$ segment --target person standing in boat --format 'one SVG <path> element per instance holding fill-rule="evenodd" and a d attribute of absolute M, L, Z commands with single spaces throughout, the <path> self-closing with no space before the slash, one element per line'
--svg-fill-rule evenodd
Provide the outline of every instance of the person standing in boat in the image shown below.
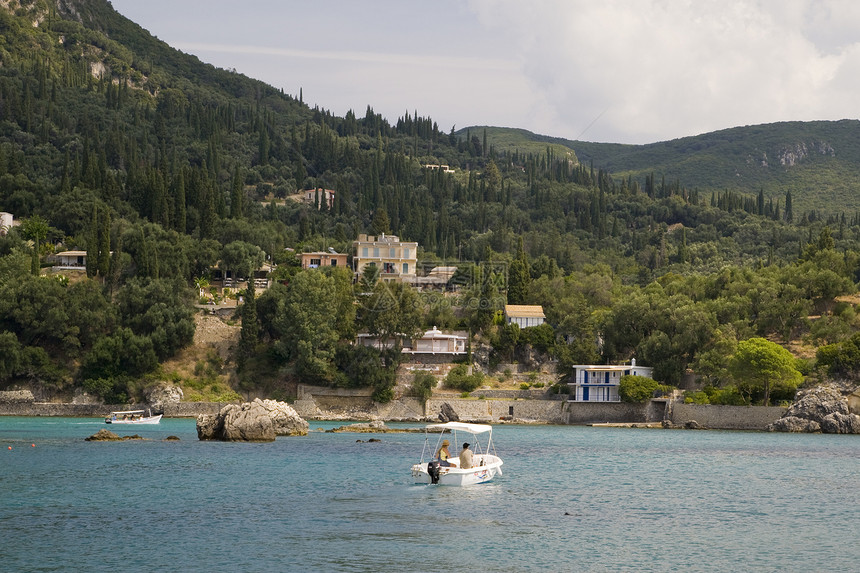
<path fill-rule="evenodd" d="M 440 448 L 437 453 L 437 459 L 439 460 L 440 466 L 445 467 L 450 467 L 453 465 L 448 461 L 451 456 L 448 447 L 450 444 L 448 439 L 443 440 Z"/>
<path fill-rule="evenodd" d="M 460 469 L 468 469 L 473 467 L 473 452 L 469 449 L 470 443 L 464 443 L 463 448 L 459 455 L 460 465 Z"/>

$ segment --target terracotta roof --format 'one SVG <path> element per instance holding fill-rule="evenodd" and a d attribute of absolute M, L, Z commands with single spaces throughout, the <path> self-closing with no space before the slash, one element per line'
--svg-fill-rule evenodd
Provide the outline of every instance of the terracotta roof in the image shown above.
<path fill-rule="evenodd" d="M 507 316 L 524 317 L 535 317 L 546 318 L 541 305 L 505 305 L 505 313 Z"/>

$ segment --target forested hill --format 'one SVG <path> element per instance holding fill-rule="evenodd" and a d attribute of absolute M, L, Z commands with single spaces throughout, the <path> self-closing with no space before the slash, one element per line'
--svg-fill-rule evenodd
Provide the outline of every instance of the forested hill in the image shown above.
<path fill-rule="evenodd" d="M 730 190 L 753 195 L 762 190 L 766 199 L 784 196 L 788 190 L 793 194 L 795 209 L 800 211 L 819 210 L 823 216 L 841 212 L 852 213 L 860 210 L 860 195 L 857 191 L 857 182 L 860 178 L 860 120 L 837 121 L 787 122 L 739 127 L 647 145 L 629 145 L 585 142 L 533 134 L 523 130 L 503 128 L 487 128 L 493 137 L 519 148 L 545 143 L 567 147 L 574 151 L 581 161 L 621 176 L 631 175 L 640 180 L 648 175 L 703 192 Z M 480 133 L 483 127 L 470 127 L 468 131 Z"/>
<path fill-rule="evenodd" d="M 517 348 L 534 347 L 567 365 L 642 359 L 663 382 L 677 382 L 690 366 L 733 401 L 767 401 L 769 394 L 729 376 L 729 358 L 742 341 L 759 335 L 802 344 L 808 357 L 823 343 L 839 344 L 859 329 L 854 307 L 835 297 L 855 292 L 860 273 L 860 218 L 847 200 L 824 207 L 824 192 L 834 194 L 852 181 L 850 123 L 833 124 L 846 131 L 806 132 L 800 123 L 789 139 L 761 135 L 749 150 L 725 134 L 638 148 L 552 141 L 520 131 L 480 128 L 445 134 L 430 117 L 409 110 L 395 120 L 368 109 L 340 117 L 243 75 L 219 69 L 170 48 L 115 12 L 106 0 L 0 0 L 0 209 L 22 224 L 0 233 L 0 388 L 22 384 L 49 398 L 82 387 L 110 402 L 142 397 L 142 387 L 167 378 L 208 399 L 233 399 L 237 389 L 273 394 L 271 385 L 293 380 L 344 386 L 373 386 L 378 399 L 391 399 L 398 354 L 350 345 L 359 330 L 394 338 L 434 327 L 472 331 L 477 343 L 492 345 L 492 362 L 515 360 Z M 456 266 L 457 296 L 420 295 L 412 289 L 366 276 L 354 288 L 352 272 L 341 267 L 322 272 L 300 270 L 295 253 L 332 249 L 348 254 L 359 233 L 391 233 L 418 244 L 419 272 L 438 266 Z M 164 364 L 189 344 L 194 333 L 193 304 L 239 293 L 214 288 L 215 270 L 247 278 L 255 271 L 267 273 L 271 287 L 258 297 L 245 290 L 241 342 L 225 363 L 216 356 L 196 363 L 192 372 L 164 371 Z M 782 171 L 792 184 L 708 187 L 691 172 L 664 173 L 683 150 L 698 147 L 688 158 L 729 157 L 742 174 Z M 548 323 L 523 331 L 499 324 L 504 304 L 542 304 Z M 52 255 L 69 250 L 87 252 L 86 277 L 50 272 Z M 332 203 L 301 201 L 301 190 L 334 190 Z M 802 194 L 808 206 L 800 209 L 791 197 Z M 795 165 L 775 167 L 791 156 Z"/>

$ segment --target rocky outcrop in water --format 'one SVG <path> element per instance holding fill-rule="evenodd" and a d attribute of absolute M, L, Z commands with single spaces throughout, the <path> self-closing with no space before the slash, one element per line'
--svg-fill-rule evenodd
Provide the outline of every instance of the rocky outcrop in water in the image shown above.
<path fill-rule="evenodd" d="M 295 410 L 288 403 L 272 400 L 262 400 L 261 403 L 268 411 L 269 416 L 272 420 L 276 436 L 294 436 L 298 435 L 302 436 L 307 435 L 309 427 L 308 422 L 299 416 Z"/>
<path fill-rule="evenodd" d="M 85 441 L 112 441 L 135 440 L 141 440 L 145 439 L 138 435 L 126 436 L 120 436 L 106 429 L 100 429 L 97 433 L 89 437 L 85 438 Z"/>
<path fill-rule="evenodd" d="M 838 388 L 832 385 L 822 385 L 810 389 L 799 394 L 795 401 L 788 409 L 783 417 L 767 427 L 768 431 L 797 432 L 817 432 L 847 434 L 860 434 L 860 416 L 850 412 L 847 399 Z"/>
<path fill-rule="evenodd" d="M 389 427 L 382 421 L 372 421 L 365 423 L 358 423 L 341 426 L 326 430 L 327 433 L 412 433 L 423 432 L 424 428 L 393 428 Z"/>
<path fill-rule="evenodd" d="M 197 431 L 199 440 L 240 441 L 257 442 L 274 441 L 277 435 L 307 435 L 308 423 L 299 417 L 289 405 L 283 402 L 255 399 L 252 403 L 232 404 L 223 407 L 217 415 L 202 415 L 197 418 Z"/>

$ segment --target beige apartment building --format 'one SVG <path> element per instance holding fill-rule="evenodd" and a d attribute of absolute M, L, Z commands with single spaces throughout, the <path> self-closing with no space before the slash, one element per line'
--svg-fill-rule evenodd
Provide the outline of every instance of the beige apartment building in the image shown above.
<path fill-rule="evenodd" d="M 354 251 L 353 260 L 354 270 L 358 277 L 362 275 L 367 265 L 375 265 L 379 268 L 381 280 L 401 282 L 405 280 L 410 281 L 414 279 L 417 265 L 417 242 L 401 242 L 398 236 L 384 234 L 377 236 L 360 234 L 357 240 L 353 242 Z"/>

